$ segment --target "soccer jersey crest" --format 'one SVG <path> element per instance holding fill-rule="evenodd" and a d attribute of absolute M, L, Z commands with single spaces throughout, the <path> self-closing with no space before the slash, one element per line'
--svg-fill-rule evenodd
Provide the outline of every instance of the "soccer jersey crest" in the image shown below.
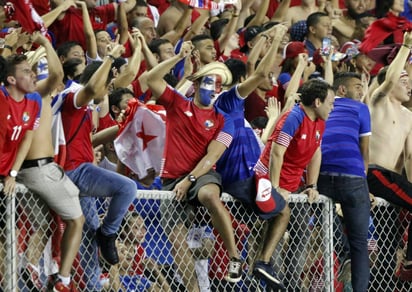
<path fill-rule="evenodd" d="M 320 131 L 318 130 L 316 130 L 316 134 L 315 135 L 316 141 L 319 141 L 320 137 Z"/>
<path fill-rule="evenodd" d="M 27 123 L 30 119 L 29 113 L 28 112 L 24 112 L 22 116 L 22 121 L 25 123 Z"/>
<path fill-rule="evenodd" d="M 209 129 L 213 127 L 214 126 L 214 122 L 210 120 L 206 120 L 205 123 L 206 130 L 207 129 Z"/>

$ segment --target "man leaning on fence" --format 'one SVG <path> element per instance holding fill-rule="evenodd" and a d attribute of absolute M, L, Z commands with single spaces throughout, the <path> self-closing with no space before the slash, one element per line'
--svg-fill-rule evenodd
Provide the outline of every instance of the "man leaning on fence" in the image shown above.
<path fill-rule="evenodd" d="M 306 168 L 306 185 L 303 192 L 308 195 L 309 202 L 316 200 L 319 194 L 316 187 L 319 171 L 321 159 L 321 152 L 320 147 L 323 134 L 325 127 L 325 121 L 333 108 L 334 97 L 334 93 L 331 86 L 323 80 L 313 79 L 304 83 L 299 90 L 301 94 L 300 103 L 280 116 L 276 124 L 275 128 L 266 145 L 255 167 L 255 173 L 259 185 L 259 180 L 268 179 L 275 190 L 279 193 L 287 200 L 291 192 L 296 192 L 300 186 L 301 179 Z M 267 205 L 271 201 L 263 202 Z M 294 281 L 290 277 L 287 281 Z M 291 250 L 295 253 L 299 251 Z M 297 238 L 293 240 L 302 240 Z"/>
<path fill-rule="evenodd" d="M 4 275 L 5 264 L 13 259 L 5 259 L 5 253 L 6 211 L 6 196 L 12 195 L 15 191 L 17 174 L 29 149 L 35 131 L 39 126 L 42 102 L 41 97 L 36 91 L 36 76 L 28 62 L 26 55 L 12 55 L 5 60 L 0 56 L 0 63 L 1 81 L 6 85 L 1 87 L 0 94 L 5 99 L 9 106 L 9 112 L 6 127 L 7 129 L 5 139 L 6 146 L 0 154 L 0 175 L 4 188 L 0 197 L 0 253 L 1 269 L 0 273 Z"/>
<path fill-rule="evenodd" d="M 231 259 L 226 280 L 230 282 L 236 282 L 241 280 L 242 267 L 235 241 L 230 217 L 228 212 L 220 200 L 221 188 L 221 178 L 212 168 L 225 150 L 231 143 L 233 132 L 233 124 L 227 115 L 213 107 L 214 97 L 217 90 L 217 78 L 224 84 L 230 82 L 231 78 L 230 71 L 222 63 L 213 63 L 206 65 L 208 69 L 201 75 L 196 77 L 194 81 L 195 94 L 193 100 L 189 100 L 168 86 L 163 78 L 178 61 L 190 56 L 193 49 L 191 42 L 184 42 L 179 54 L 159 64 L 148 73 L 148 84 L 158 102 L 166 107 L 167 115 L 166 142 L 164 158 L 161 174 L 163 181 L 163 189 L 175 192 L 176 200 L 173 204 L 173 218 L 162 218 L 174 226 L 165 226 L 172 244 L 176 263 L 188 291 L 198 291 L 199 288 L 194 273 L 194 261 L 190 254 L 186 241 L 187 230 L 184 225 L 187 220 L 187 212 L 191 206 L 204 206 L 209 211 L 214 228 L 219 232 Z M 162 211 L 162 216 L 166 215 Z"/>
<path fill-rule="evenodd" d="M 326 127 L 322 142 L 322 161 L 318 185 L 319 192 L 331 198 L 341 204 L 350 250 L 350 257 L 342 258 L 345 267 L 351 261 L 352 276 L 351 277 L 353 291 L 367 291 L 369 280 L 369 259 L 367 239 L 369 226 L 370 208 L 369 192 L 366 179 L 366 171 L 369 160 L 369 138 L 371 134 L 370 115 L 367 105 L 360 101 L 363 94 L 361 75 L 351 72 L 343 72 L 335 76 L 334 85 L 337 96 L 335 100 L 334 109 L 326 122 Z"/>

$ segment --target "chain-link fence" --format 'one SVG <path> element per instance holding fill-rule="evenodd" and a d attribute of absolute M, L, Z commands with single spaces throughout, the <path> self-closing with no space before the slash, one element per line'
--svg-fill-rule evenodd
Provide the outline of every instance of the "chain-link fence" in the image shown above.
<path fill-rule="evenodd" d="M 224 280 L 229 259 L 220 237 L 213 228 L 207 212 L 203 207 L 186 209 L 184 224 L 175 225 L 175 218 L 183 212 L 176 204 L 171 193 L 158 191 L 138 191 L 136 200 L 125 217 L 123 226 L 118 235 L 117 244 L 120 260 L 119 264 L 110 268 L 101 265 L 95 265 L 93 259 L 97 256 L 93 234 L 96 224 L 86 224 L 83 244 L 73 266 L 73 280 L 79 291 L 193 291 L 190 285 L 199 285 L 201 291 L 270 291 L 263 281 L 257 280 L 250 275 L 254 257 L 259 248 L 266 225 L 246 207 L 224 193 L 222 200 L 232 215 L 232 223 L 238 248 L 245 264 L 242 280 L 234 285 Z M 339 231 L 343 220 L 339 216 L 339 206 L 334 206 L 330 200 L 322 196 L 318 203 L 308 204 L 304 195 L 291 195 L 289 202 L 291 209 L 291 220 L 287 231 L 273 255 L 273 264 L 288 291 L 350 291 L 350 273 L 338 273 L 346 248 Z M 1 281 L 2 291 L 49 291 L 59 264 L 60 238 L 65 225 L 58 222 L 38 200 L 19 184 L 16 198 L 2 196 L 0 217 L 2 226 L 0 231 Z M 396 275 L 398 265 L 403 256 L 405 241 L 405 229 L 410 218 L 405 214 L 383 200 L 379 200 L 372 212 L 368 244 L 370 253 L 371 273 L 370 291 L 411 291 L 410 283 L 399 281 Z M 87 203 L 97 207 L 88 207 L 87 211 L 97 210 L 100 219 L 104 215 L 107 202 L 92 198 Z"/>

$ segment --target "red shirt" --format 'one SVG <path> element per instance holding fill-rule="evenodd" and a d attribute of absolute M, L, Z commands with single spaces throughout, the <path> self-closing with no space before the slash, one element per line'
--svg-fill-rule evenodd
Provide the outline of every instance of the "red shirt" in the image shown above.
<path fill-rule="evenodd" d="M 206 154 L 208 146 L 212 140 L 216 140 L 228 147 L 232 140 L 234 129 L 233 123 L 227 115 L 214 108 L 208 109 L 199 109 L 193 102 L 167 86 L 164 92 L 158 100 L 159 103 L 165 107 L 167 113 L 166 128 L 166 140 L 162 164 L 161 177 L 168 178 L 177 178 L 189 173 Z"/>
<path fill-rule="evenodd" d="M 310 120 L 301 106 L 297 105 L 290 110 L 283 114 L 277 123 L 274 131 L 268 141 L 254 169 L 262 175 L 268 174 L 268 172 L 272 143 L 276 143 L 287 148 L 285 153 L 280 175 L 279 186 L 282 188 L 292 192 L 297 190 L 303 173 L 313 156 L 315 152 L 320 146 L 325 127 L 325 121 L 318 119 L 314 121 Z"/>
<path fill-rule="evenodd" d="M 7 130 L 7 127 L 3 126 L 7 124 L 7 117 L 9 113 L 9 105 L 7 101 L 5 96 L 2 94 L 0 94 L 0 105 L 1 103 L 0 112 L 0 126 L 1 124 L 0 131 L 0 153 L 2 153 L 5 142 Z"/>
<path fill-rule="evenodd" d="M 86 49 L 86 44 L 84 31 L 84 27 L 82 17 L 82 13 L 81 9 L 70 7 L 65 13 L 64 17 L 60 20 L 56 20 L 49 28 L 54 35 L 56 42 L 56 47 L 57 47 L 64 42 L 69 41 L 77 41 L 82 45 L 83 49 Z M 106 29 L 107 24 L 115 20 L 115 7 L 113 3 L 110 4 L 102 5 L 90 10 L 89 9 L 89 14 L 93 29 L 93 30 L 102 29 Z"/>
<path fill-rule="evenodd" d="M 15 101 L 9 94 L 5 87 L 1 87 L 0 93 L 1 99 L 5 101 L 8 105 L 8 112 L 6 117 L 7 121 L 6 128 L 1 130 L 6 132 L 4 138 L 5 146 L 2 152 L 0 152 L 0 176 L 7 176 L 9 173 L 15 161 L 19 146 L 26 132 L 30 130 L 34 130 L 38 128 L 40 119 L 42 101 L 41 97 L 37 92 L 26 94 L 24 99 L 19 102 Z M 0 106 L 3 107 L 4 103 Z"/>
<path fill-rule="evenodd" d="M 117 125 L 116 121 L 112 118 L 109 112 L 103 117 L 100 117 L 99 119 L 99 123 L 97 131 L 98 132 L 107 128 L 111 127 L 115 125 Z"/>
<path fill-rule="evenodd" d="M 63 167 L 66 171 L 75 169 L 76 168 L 83 163 L 88 162 L 93 162 L 94 158 L 91 139 L 91 134 L 93 127 L 91 110 L 86 105 L 77 109 L 74 105 L 74 98 L 78 92 L 75 93 L 71 92 L 66 95 L 61 112 L 63 127 L 66 140 L 66 160 Z"/>

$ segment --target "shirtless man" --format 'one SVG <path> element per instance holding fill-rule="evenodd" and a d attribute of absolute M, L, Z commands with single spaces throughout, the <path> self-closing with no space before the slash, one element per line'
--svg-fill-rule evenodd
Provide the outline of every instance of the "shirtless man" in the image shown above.
<path fill-rule="evenodd" d="M 77 254 L 79 248 L 84 220 L 79 200 L 79 190 L 64 173 L 63 169 L 53 162 L 54 151 L 51 130 L 52 116 L 50 94 L 61 82 L 63 75 L 62 66 L 49 66 L 49 75 L 47 79 L 38 83 L 36 89 L 41 95 L 43 99 L 39 128 L 35 131 L 30 148 L 17 176 L 17 180 L 25 185 L 62 218 L 66 225 L 61 242 L 61 265 L 57 280 L 54 287 L 55 291 L 70 291 L 70 274 L 73 261 Z M 36 288 L 41 288 L 40 279 L 36 269 L 46 243 L 47 237 L 43 235 L 46 231 L 44 226 L 40 226 L 30 239 L 27 254 L 28 265 L 23 276 L 28 278 Z M 37 31 L 34 36 L 36 42 L 45 48 L 49 64 L 60 64 L 57 54 L 49 41 Z M 38 213 L 43 207 L 38 208 L 30 208 L 37 222 L 49 224 L 51 222 L 44 222 L 43 217 L 48 217 Z"/>
<path fill-rule="evenodd" d="M 412 32 L 406 32 L 404 36 L 403 43 L 396 57 L 388 68 L 384 68 L 378 75 L 379 87 L 372 93 L 370 106 L 372 127 L 372 135 L 370 141 L 370 163 L 367 176 L 369 188 L 371 193 L 412 212 L 412 113 L 401 104 L 408 101 L 409 79 L 407 73 L 402 70 L 412 48 Z M 409 230 L 407 252 L 400 271 L 400 279 L 412 281 L 412 224 L 409 224 Z M 403 166 L 406 172 L 406 177 L 401 175 Z"/>
<path fill-rule="evenodd" d="M 301 20 L 306 20 L 309 15 L 315 12 L 319 12 L 319 8 L 316 4 L 316 0 L 302 0 L 301 5 L 290 7 L 287 12 L 285 21 L 289 27 L 295 23 Z"/>

